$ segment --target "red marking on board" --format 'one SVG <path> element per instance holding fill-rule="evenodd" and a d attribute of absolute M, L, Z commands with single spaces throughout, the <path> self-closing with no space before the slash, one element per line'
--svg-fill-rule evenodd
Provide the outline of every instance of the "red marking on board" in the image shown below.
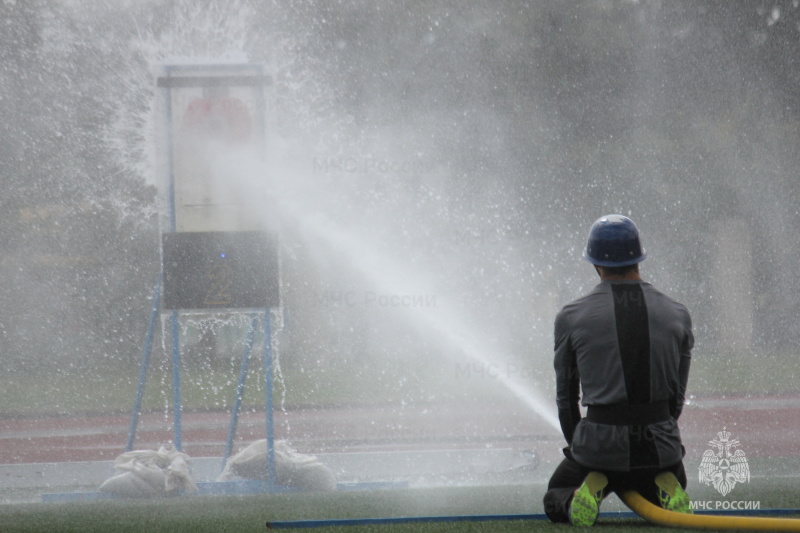
<path fill-rule="evenodd" d="M 191 134 L 207 139 L 223 141 L 233 144 L 241 144 L 247 142 L 252 134 L 253 125 L 252 120 L 245 104 L 239 98 L 199 98 L 192 101 L 187 107 L 184 117 L 184 126 L 188 128 Z"/>

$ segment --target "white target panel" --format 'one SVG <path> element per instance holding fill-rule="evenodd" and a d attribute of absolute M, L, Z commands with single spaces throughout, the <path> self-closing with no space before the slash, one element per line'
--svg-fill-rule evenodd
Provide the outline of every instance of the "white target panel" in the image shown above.
<path fill-rule="evenodd" d="M 169 149 L 165 187 L 170 221 L 169 231 L 179 232 L 232 231 L 252 231 L 259 230 L 255 218 L 242 208 L 247 192 L 235 173 L 247 172 L 246 162 L 257 162 L 265 149 L 265 108 L 264 87 L 269 81 L 258 65 L 184 65 L 166 67 L 164 75 L 158 78 L 158 86 L 166 92 L 166 125 Z"/>

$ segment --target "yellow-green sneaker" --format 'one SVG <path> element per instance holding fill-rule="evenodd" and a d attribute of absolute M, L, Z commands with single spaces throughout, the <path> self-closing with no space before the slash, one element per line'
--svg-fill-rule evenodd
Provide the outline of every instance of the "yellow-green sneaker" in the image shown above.
<path fill-rule="evenodd" d="M 591 526 L 596 522 L 599 512 L 599 507 L 604 495 L 604 490 L 608 483 L 607 477 L 603 474 L 599 472 L 590 472 L 585 479 L 581 486 L 576 490 L 569 508 L 569 520 L 572 525 L 577 526 Z"/>
<path fill-rule="evenodd" d="M 691 500 L 686 492 L 684 491 L 675 475 L 670 472 L 661 472 L 655 478 L 655 482 L 659 489 L 659 498 L 662 509 L 670 511 L 687 514 L 693 514 L 693 510 Z"/>

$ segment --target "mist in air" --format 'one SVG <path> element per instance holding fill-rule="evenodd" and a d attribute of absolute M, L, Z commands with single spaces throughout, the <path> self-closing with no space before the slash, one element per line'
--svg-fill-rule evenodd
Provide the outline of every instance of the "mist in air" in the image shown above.
<path fill-rule="evenodd" d="M 799 9 L 794 3 L 644 2 L 394 2 L 386 5 L 367 2 L 101 2 L 64 0 L 54 3 L 3 2 L 0 56 L 5 67 L 0 74 L 0 173 L 4 191 L 0 199 L 2 367 L 10 385 L 31 373 L 88 376 L 86 394 L 52 388 L 11 404 L 11 411 L 78 412 L 103 410 L 110 400 L 97 384 L 112 375 L 119 390 L 133 390 L 154 286 L 160 269 L 160 234 L 166 230 L 165 145 L 156 80 L 165 65 L 254 63 L 267 71 L 264 150 L 246 157 L 222 148 L 211 150 L 209 171 L 217 191 L 238 204 L 265 230 L 280 234 L 282 307 L 274 316 L 282 409 L 320 402 L 358 404 L 380 401 L 396 407 L 481 402 L 519 409 L 519 417 L 538 417 L 543 434 L 557 434 L 552 380 L 552 321 L 558 309 L 596 284 L 595 271 L 580 258 L 590 224 L 602 214 L 622 213 L 637 221 L 648 254 L 642 276 L 690 307 L 695 323 L 697 377 L 690 385 L 694 395 L 721 391 L 714 370 L 731 356 L 759 358 L 766 373 L 778 363 L 784 370 L 775 387 L 789 387 L 799 370 L 794 357 L 800 333 L 793 324 L 800 302 L 795 270 L 800 252 L 791 237 L 798 228 L 797 79 Z M 199 313 L 183 324 L 186 362 L 200 369 L 235 369 L 244 321 Z M 167 372 L 166 320 L 158 323 L 157 362 Z M 198 377 L 196 387 L 226 409 L 230 400 Z M 150 405 L 168 411 L 169 392 L 153 392 Z M 153 388 L 168 391 L 167 378 L 155 378 Z"/>

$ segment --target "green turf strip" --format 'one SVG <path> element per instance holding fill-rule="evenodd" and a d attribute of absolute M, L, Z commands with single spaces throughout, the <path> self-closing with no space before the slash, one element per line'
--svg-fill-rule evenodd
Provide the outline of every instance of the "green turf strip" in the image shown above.
<path fill-rule="evenodd" d="M 298 520 L 349 520 L 363 518 L 431 517 L 435 516 L 541 514 L 541 492 L 529 486 L 503 486 L 499 487 L 461 487 L 426 489 L 409 489 L 349 492 L 187 497 L 153 500 L 121 500 L 89 502 L 18 504 L 0 505 L 0 532 L 37 532 L 41 531 L 84 532 L 227 532 L 267 531 L 267 522 Z M 562 531 L 569 530 L 568 526 L 556 525 L 544 520 L 490 520 L 482 521 L 419 522 L 328 526 L 310 529 L 283 529 L 283 531 L 312 531 L 323 533 L 372 532 L 495 531 L 499 532 Z M 799 496 L 790 479 L 775 481 L 769 490 L 759 493 L 758 497 L 772 506 L 795 507 Z M 594 526 L 602 531 L 618 531 L 633 532 L 661 530 L 637 518 L 611 518 L 605 513 Z"/>

